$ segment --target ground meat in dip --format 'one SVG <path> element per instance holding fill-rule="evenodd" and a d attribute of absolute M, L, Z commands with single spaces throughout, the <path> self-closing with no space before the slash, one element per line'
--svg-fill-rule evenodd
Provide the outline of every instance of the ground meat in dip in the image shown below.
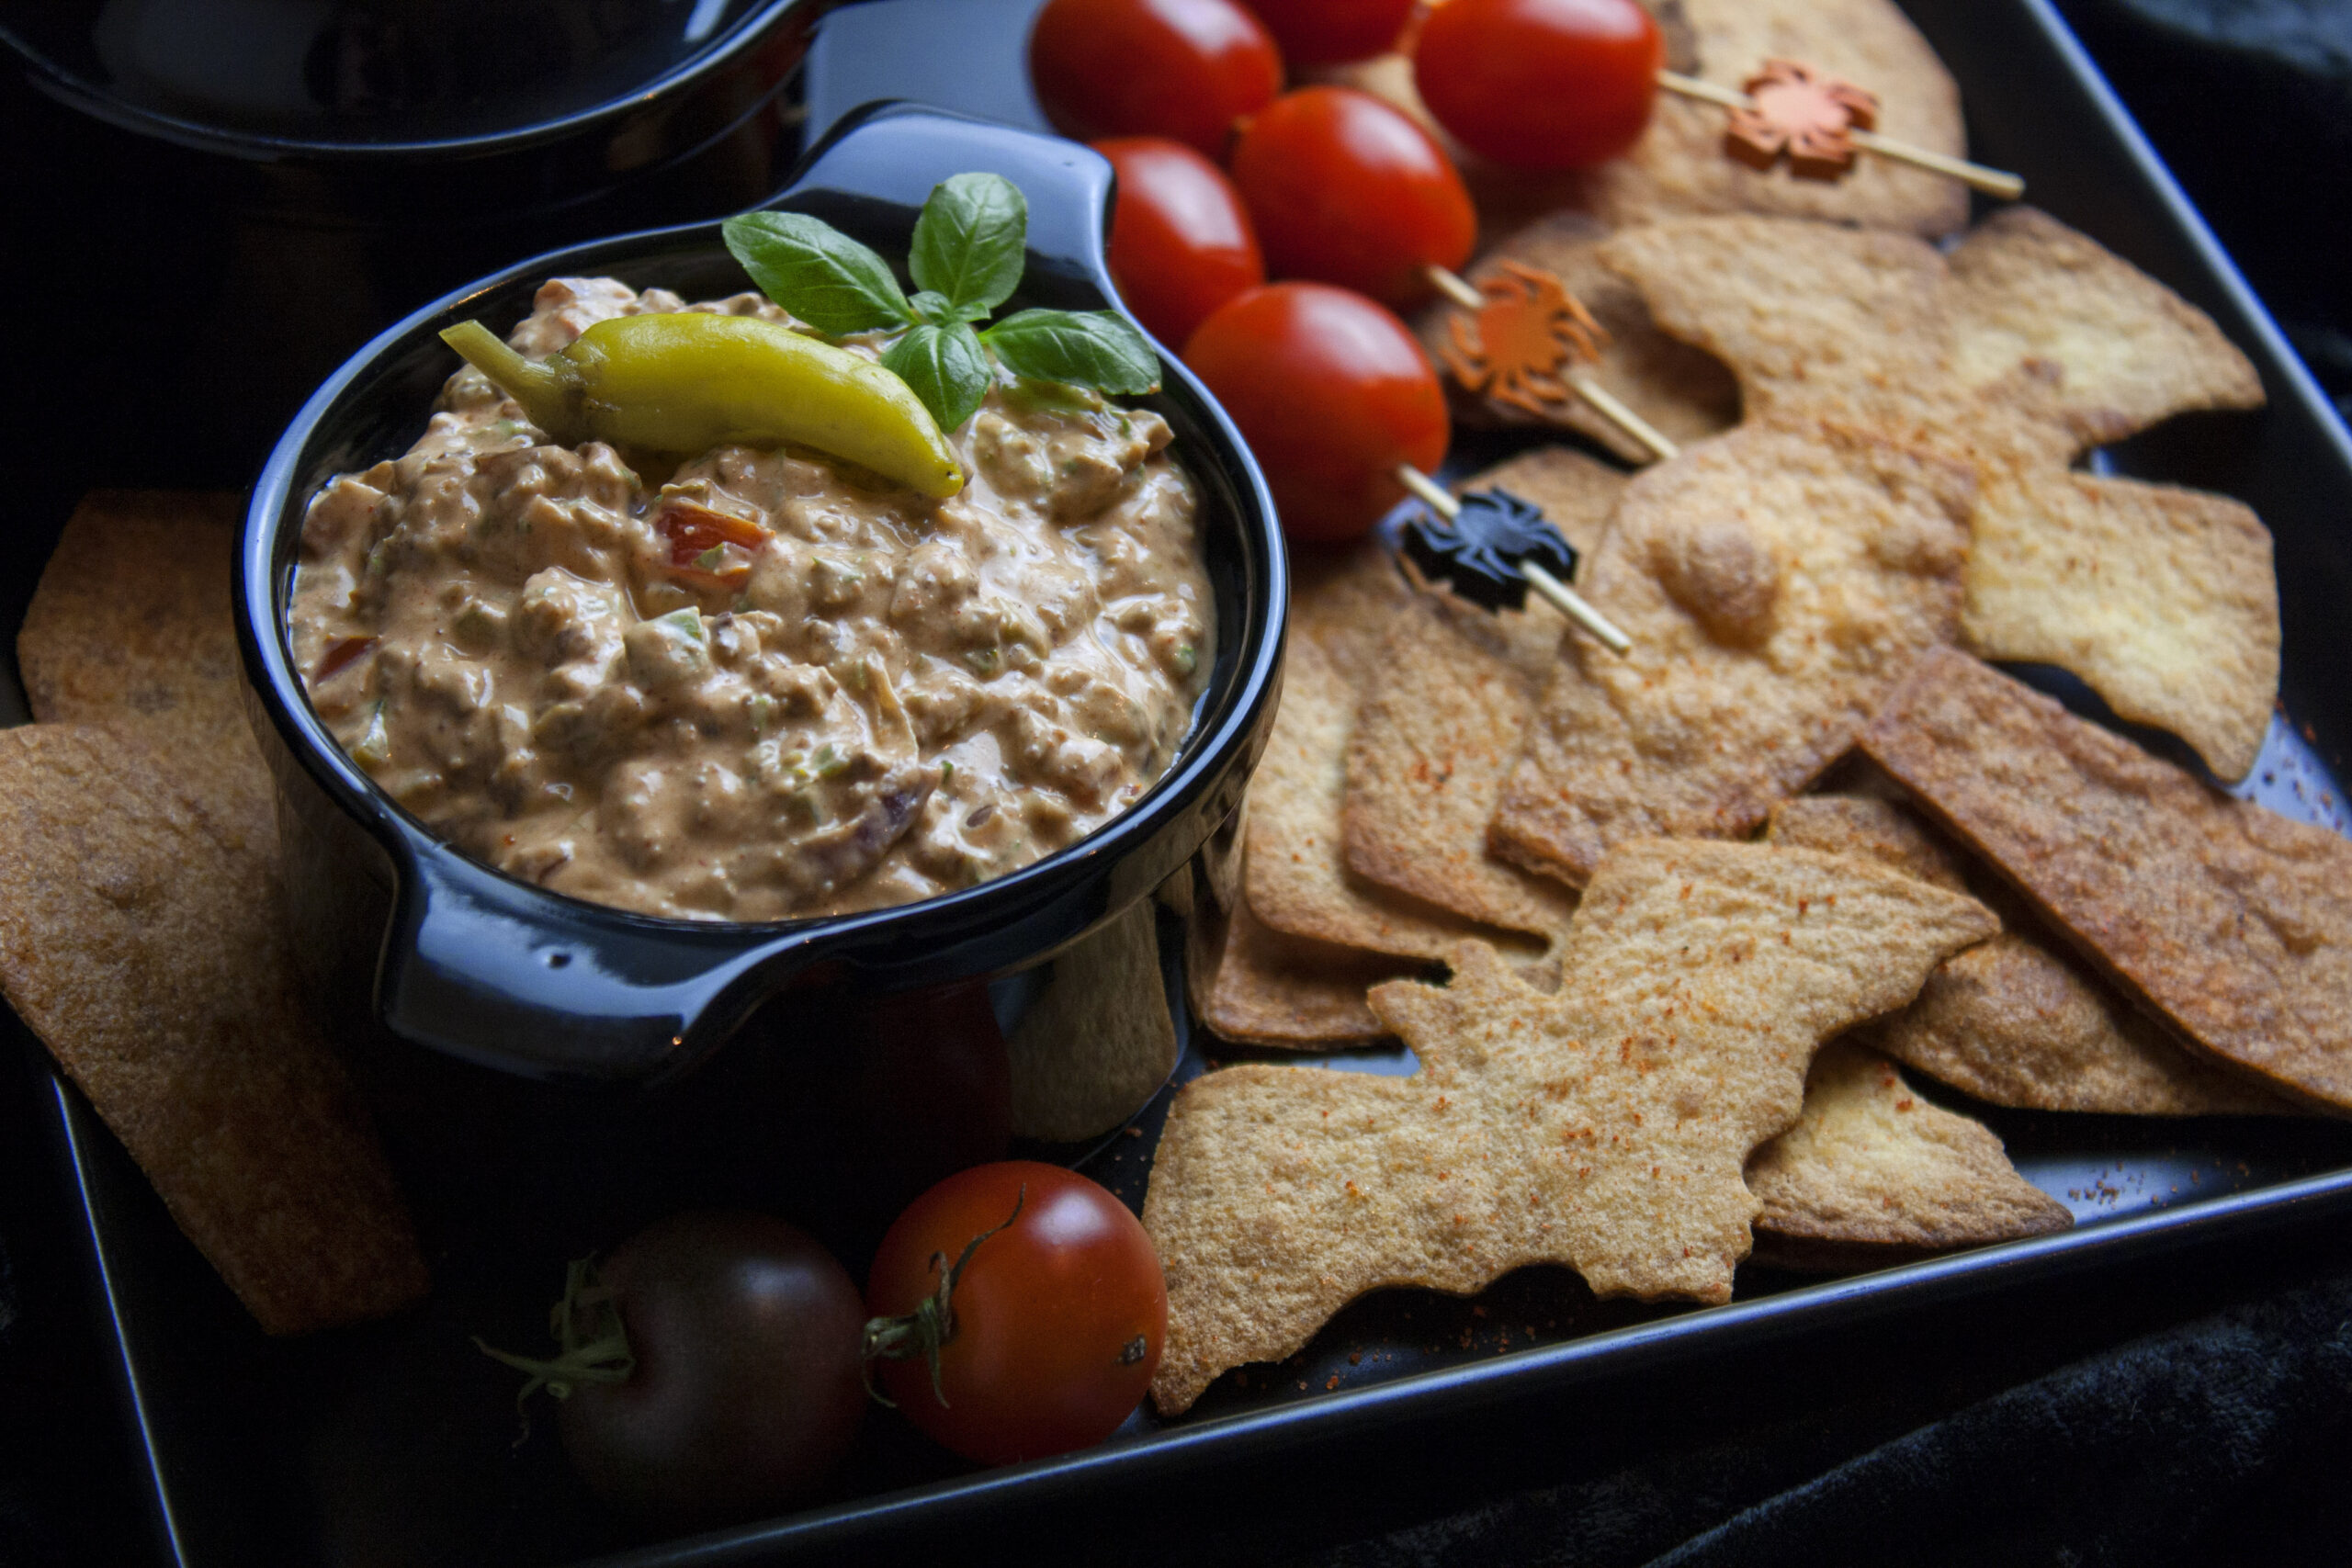
<path fill-rule="evenodd" d="M 291 611 L 293 647 L 314 705 L 349 753 L 403 807 L 467 852 L 512 874 L 582 898 L 664 916 L 759 920 L 893 906 L 1000 875 L 1073 841 L 1132 804 L 1173 760 L 1213 655 L 1213 612 L 1196 536 L 1196 498 L 1159 417 L 1065 389 L 1001 384 L 951 441 L 968 479 L 958 496 L 938 502 L 804 450 L 721 446 L 681 464 L 662 483 L 650 459 L 600 445 L 553 446 L 489 380 L 469 368 L 450 378 L 425 434 L 403 457 L 328 483 L 309 508 Z M 526 355 L 545 355 L 607 315 L 684 309 L 675 298 L 601 279 L 550 281 L 511 340 Z M 699 309 L 786 318 L 750 294 Z"/>

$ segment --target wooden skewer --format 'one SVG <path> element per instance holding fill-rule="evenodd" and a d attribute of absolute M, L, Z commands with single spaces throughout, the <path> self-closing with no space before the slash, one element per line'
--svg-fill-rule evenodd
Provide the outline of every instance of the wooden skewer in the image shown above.
<path fill-rule="evenodd" d="M 1426 276 L 1430 284 L 1453 303 L 1466 310 L 1475 311 L 1483 309 L 1487 303 L 1485 296 L 1464 277 L 1445 267 L 1432 264 L 1426 268 Z"/>
<path fill-rule="evenodd" d="M 1679 457 L 1679 446 L 1581 370 L 1570 369 L 1561 378 L 1585 402 L 1621 429 L 1661 461 Z"/>
<path fill-rule="evenodd" d="M 1614 653 L 1623 656 L 1632 648 L 1632 640 L 1592 605 L 1535 561 L 1528 560 L 1519 565 L 1530 587 L 1576 624 L 1584 628 Z M 1457 518 L 1462 509 L 1459 501 L 1411 464 L 1399 464 L 1395 473 L 1401 483 L 1418 498 L 1448 521 Z"/>
<path fill-rule="evenodd" d="M 1875 154 L 1954 178 L 1994 196 L 2013 201 L 2022 197 L 2026 183 L 2018 175 L 1936 152 L 1868 130 L 1853 129 L 1847 131 L 1854 145 Z M 1684 96 L 1735 109 L 1752 109 L 1754 102 L 1747 94 L 1697 78 L 1661 69 L 1657 77 L 1660 86 Z"/>
<path fill-rule="evenodd" d="M 1660 461 L 1678 456 L 1679 446 L 1583 370 L 1570 368 L 1560 377 L 1563 383 L 1600 416 L 1610 423 Z M 1484 309 L 1488 302 L 1485 295 L 1465 278 L 1445 267 L 1430 264 L 1425 273 L 1432 286 L 1453 303 L 1474 312 Z"/>

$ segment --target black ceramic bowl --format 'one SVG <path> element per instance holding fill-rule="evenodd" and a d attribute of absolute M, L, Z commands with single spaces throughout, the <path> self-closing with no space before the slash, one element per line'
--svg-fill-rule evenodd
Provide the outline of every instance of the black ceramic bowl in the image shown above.
<path fill-rule="evenodd" d="M 719 216 L 775 191 L 801 143 L 792 86 L 815 22 L 834 0 L 0 0 L 0 130 L 22 141 L 0 186 L 23 214 L 41 213 L 40 278 L 48 319 L 25 324 L 33 372 L 62 403 L 107 406 L 106 430 L 60 426 L 75 494 L 89 483 L 243 485 L 311 388 L 389 322 L 516 255 L 616 232 Z M 170 322 L 121 303 L 155 295 L 162 275 Z"/>
<path fill-rule="evenodd" d="M 1235 809 L 1273 717 L 1287 591 L 1283 551 L 1264 482 L 1222 412 L 1178 362 L 1163 354 L 1164 389 L 1153 399 L 1202 494 L 1203 546 L 1216 606 L 1218 653 L 1186 744 L 1170 770 L 1123 816 L 1059 853 L 971 889 L 874 913 L 763 924 L 695 922 L 647 917 L 575 900 L 508 877 L 457 852 L 392 803 L 343 751 L 311 707 L 290 656 L 285 616 L 304 505 L 325 479 L 406 450 L 455 362 L 435 333 L 458 319 L 479 316 L 501 330 L 526 313 L 537 285 L 551 275 L 608 275 L 696 298 L 734 293 L 745 286 L 713 222 L 613 239 L 533 258 L 429 306 L 379 336 L 318 390 L 277 445 L 251 501 L 237 582 L 241 642 L 259 710 L 255 725 L 277 777 L 293 931 L 307 971 L 331 992 L 368 987 L 375 1017 L 403 1041 L 532 1078 L 608 1084 L 663 1080 L 708 1055 L 765 1002 L 797 987 L 836 983 L 884 992 L 1009 973 L 1043 958 L 1145 897 L 1184 864 Z M 816 214 L 889 255 L 904 255 L 920 205 L 938 180 L 967 169 L 1000 172 L 1023 189 L 1031 207 L 1028 269 L 1017 304 L 1089 310 L 1114 302 L 1102 245 L 1112 175 L 1105 161 L 1077 144 L 983 122 L 889 105 L 854 117 L 813 151 L 769 206 Z"/>

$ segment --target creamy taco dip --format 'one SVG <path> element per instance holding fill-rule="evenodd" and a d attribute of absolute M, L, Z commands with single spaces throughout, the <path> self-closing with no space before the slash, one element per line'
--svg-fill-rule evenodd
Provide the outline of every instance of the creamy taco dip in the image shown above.
<path fill-rule="evenodd" d="M 585 899 L 663 916 L 752 920 L 860 910 L 919 899 L 1002 874 L 1071 842 L 1126 809 L 1170 764 L 1214 656 L 1214 613 L 1199 547 L 1195 488 L 1171 456 L 1164 421 L 1071 389 L 1001 381 L 949 441 L 967 478 L 959 494 L 937 502 L 807 449 L 720 446 L 662 472 L 655 459 L 602 445 L 555 446 L 478 370 L 450 378 L 424 434 L 404 457 L 329 482 L 309 507 L 290 612 L 291 640 L 313 705 L 349 754 L 402 806 L 467 852 L 515 876 Z M 509 341 L 533 358 L 560 351 L 594 321 L 684 309 L 789 320 L 757 294 L 696 306 L 605 279 L 554 279 Z"/>

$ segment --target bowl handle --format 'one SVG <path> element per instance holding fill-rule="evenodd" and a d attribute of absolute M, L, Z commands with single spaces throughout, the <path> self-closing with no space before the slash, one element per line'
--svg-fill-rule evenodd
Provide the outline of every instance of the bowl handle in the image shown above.
<path fill-rule="evenodd" d="M 593 1083 L 644 1082 L 672 1076 L 700 1059 L 808 963 L 809 933 L 787 931 L 748 942 L 742 930 L 638 919 L 621 912 L 582 904 L 552 917 L 542 898 L 521 909 L 523 891 L 497 874 L 440 845 L 423 845 L 404 870 L 377 979 L 379 1014 L 394 1032 L 416 1043 L 506 1072 Z"/>
<path fill-rule="evenodd" d="M 1114 173 L 1108 161 L 1078 141 L 908 103 L 884 102 L 863 106 L 844 116 L 801 160 L 786 186 L 764 204 L 823 216 L 835 208 L 898 207 L 910 232 L 914 216 L 937 184 L 956 174 L 983 170 L 1002 175 L 1022 189 L 1029 207 L 1027 247 L 1032 255 L 1021 293 L 1034 301 L 1067 309 L 1096 308 L 1113 302 L 1105 245 Z"/>

